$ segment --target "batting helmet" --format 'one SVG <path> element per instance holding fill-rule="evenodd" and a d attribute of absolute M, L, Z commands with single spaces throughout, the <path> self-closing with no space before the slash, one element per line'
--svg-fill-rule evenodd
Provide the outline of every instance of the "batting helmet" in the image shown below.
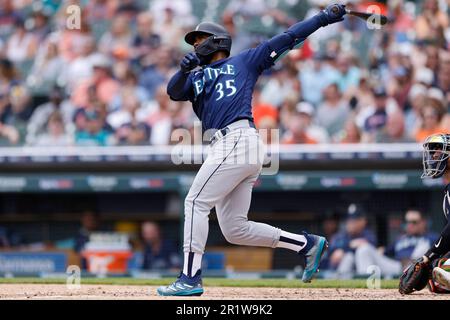
<path fill-rule="evenodd" d="M 196 54 L 200 59 L 203 64 L 207 64 L 212 56 L 215 52 L 222 51 L 226 52 L 228 57 L 230 55 L 232 40 L 230 35 L 224 27 L 215 23 L 209 22 L 202 22 L 192 31 L 186 34 L 185 39 L 186 42 L 191 45 L 194 45 L 196 37 L 200 35 L 205 35 L 209 37 L 198 46 L 195 49 Z"/>

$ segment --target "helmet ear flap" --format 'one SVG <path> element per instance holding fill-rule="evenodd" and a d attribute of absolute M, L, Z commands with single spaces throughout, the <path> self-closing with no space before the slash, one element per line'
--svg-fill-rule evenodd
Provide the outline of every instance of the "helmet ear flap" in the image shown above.
<path fill-rule="evenodd" d="M 213 54 L 219 51 L 225 51 L 229 57 L 231 46 L 231 38 L 227 36 L 219 35 L 212 35 L 206 39 L 199 45 L 194 49 L 201 62 L 201 65 L 209 64 Z"/>

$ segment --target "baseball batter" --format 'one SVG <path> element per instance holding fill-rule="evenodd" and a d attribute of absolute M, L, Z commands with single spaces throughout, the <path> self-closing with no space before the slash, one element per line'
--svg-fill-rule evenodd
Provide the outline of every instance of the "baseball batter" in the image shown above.
<path fill-rule="evenodd" d="M 184 245 L 184 267 L 177 280 L 171 285 L 158 288 L 158 294 L 163 295 L 191 296 L 204 294 L 201 277 L 201 263 L 208 235 L 208 217 L 211 209 L 215 207 L 219 224 L 224 236 L 230 243 L 242 245 L 286 248 L 294 251 L 305 258 L 305 268 L 302 278 L 303 282 L 310 282 L 313 276 L 317 272 L 322 255 L 327 246 L 326 238 L 304 232 L 299 234 L 287 232 L 266 224 L 249 221 L 247 216 L 250 204 L 253 185 L 261 171 L 265 152 L 263 143 L 253 123 L 251 100 L 253 90 L 258 78 L 264 70 L 269 69 L 281 57 L 290 50 L 297 47 L 311 34 L 320 28 L 343 20 L 345 13 L 345 5 L 333 4 L 313 17 L 293 25 L 286 31 L 252 49 L 247 50 L 230 58 L 231 38 L 225 28 L 213 23 L 203 22 L 185 36 L 185 41 L 194 47 L 195 52 L 187 54 L 181 62 L 180 69 L 171 79 L 167 88 L 168 95 L 175 101 L 190 101 L 196 114 L 201 121 L 203 132 L 215 131 L 207 157 L 196 176 L 185 200 Z"/>

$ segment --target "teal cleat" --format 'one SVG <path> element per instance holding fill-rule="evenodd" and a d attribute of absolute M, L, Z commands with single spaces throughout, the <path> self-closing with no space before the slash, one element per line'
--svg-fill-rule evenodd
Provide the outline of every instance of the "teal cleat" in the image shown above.
<path fill-rule="evenodd" d="M 302 281 L 306 283 L 310 283 L 314 275 L 318 270 L 322 256 L 328 247 L 328 244 L 325 238 L 320 236 L 314 235 L 307 235 L 305 232 L 305 235 L 309 241 L 313 241 L 313 244 L 307 249 L 306 253 L 303 253 L 305 257 L 306 263 L 304 271 L 302 277 Z"/>
<path fill-rule="evenodd" d="M 177 280 L 169 286 L 162 286 L 157 289 L 158 295 L 163 296 L 201 296 L 204 292 L 202 284 L 201 274 L 200 269 L 194 277 L 189 277 L 181 273 Z"/>

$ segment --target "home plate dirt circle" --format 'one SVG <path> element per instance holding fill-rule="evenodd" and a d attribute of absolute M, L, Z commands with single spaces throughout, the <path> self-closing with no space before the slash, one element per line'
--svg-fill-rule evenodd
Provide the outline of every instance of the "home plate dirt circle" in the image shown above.
<path fill-rule="evenodd" d="M 326 300 L 409 300 L 416 299 L 425 300 L 449 299 L 444 295 L 440 295 L 432 294 L 425 290 L 406 296 L 400 295 L 396 289 L 333 289 L 283 288 L 244 288 L 222 287 L 206 287 L 204 296 L 198 297 L 185 297 L 181 298 L 173 297 L 159 297 L 156 293 L 157 286 L 135 285 L 83 285 L 78 289 L 68 289 L 66 285 L 56 284 L 0 284 L 0 299 L 14 299 L 29 300 L 34 299 L 83 300 L 102 299 L 100 300 L 119 299 L 159 300 L 174 299 L 210 299 L 241 299 L 245 300 L 266 299 L 275 300 L 273 299 Z"/>

